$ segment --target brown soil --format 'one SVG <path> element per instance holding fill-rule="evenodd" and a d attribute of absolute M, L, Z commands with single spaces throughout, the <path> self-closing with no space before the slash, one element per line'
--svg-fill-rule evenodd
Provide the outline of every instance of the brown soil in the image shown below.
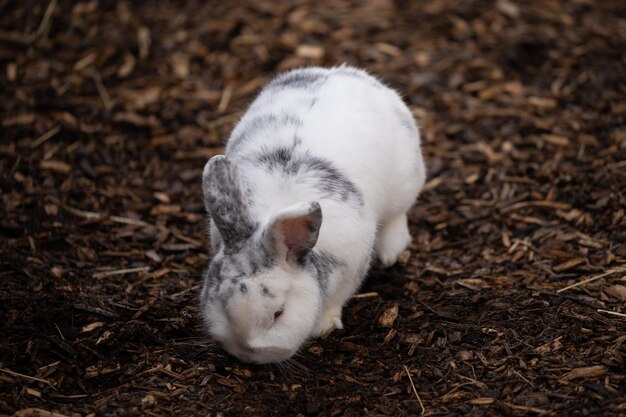
<path fill-rule="evenodd" d="M 62 415 L 131 416 L 269 416 L 458 415 L 617 416 L 626 414 L 626 217 L 626 3 L 620 0 L 530 1 L 497 0 L 349 1 L 94 1 L 85 2 L 0 0 L 0 415 L 36 416 L 33 407 Z M 277 71 L 308 64 L 331 65 L 345 62 L 365 67 L 403 93 L 422 127 L 430 180 L 411 216 L 414 243 L 400 265 L 388 270 L 373 269 L 362 292 L 345 309 L 345 330 L 309 343 L 295 363 L 283 366 L 249 366 L 230 358 L 204 338 L 197 303 L 201 269 L 209 259 L 200 186 L 201 170 L 207 158 L 222 151 L 222 141 L 262 84 Z M 559 291 L 593 277 L 594 281 Z"/>

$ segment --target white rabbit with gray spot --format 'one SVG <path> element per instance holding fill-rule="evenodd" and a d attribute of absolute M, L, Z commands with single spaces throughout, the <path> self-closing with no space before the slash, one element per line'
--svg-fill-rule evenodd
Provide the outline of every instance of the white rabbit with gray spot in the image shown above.
<path fill-rule="evenodd" d="M 278 76 L 264 88 L 234 129 L 227 143 L 225 156 L 212 157 L 205 166 L 203 176 L 204 201 L 210 220 L 210 237 L 214 255 L 203 275 L 204 285 L 201 294 L 201 308 L 209 334 L 231 354 L 245 362 L 262 363 L 279 362 L 290 358 L 310 337 L 323 336 L 342 327 L 342 309 L 347 300 L 357 291 L 370 266 L 373 255 L 385 266 L 393 265 L 411 241 L 406 213 L 414 203 L 425 181 L 425 170 L 420 145 L 420 136 L 411 113 L 398 94 L 362 70 L 343 66 L 334 68 L 307 68 L 290 71 Z"/>

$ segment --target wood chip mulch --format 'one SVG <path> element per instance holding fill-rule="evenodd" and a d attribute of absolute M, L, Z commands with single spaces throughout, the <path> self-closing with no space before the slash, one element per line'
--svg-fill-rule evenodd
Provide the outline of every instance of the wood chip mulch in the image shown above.
<path fill-rule="evenodd" d="M 617 416 L 626 414 L 626 6 L 623 1 L 561 0 L 279 1 L 3 1 L 0 11 L 0 414 L 20 416 L 413 416 L 424 415 L 497 416 Z M 197 304 L 201 270 L 209 258 L 200 185 L 201 172 L 206 159 L 223 151 L 222 142 L 259 89 L 275 72 L 303 65 L 333 65 L 344 62 L 367 68 L 403 94 L 422 128 L 430 178 L 410 220 L 415 240 L 400 264 L 389 270 L 373 269 L 363 289 L 345 308 L 345 330 L 309 343 L 295 361 L 279 366 L 251 366 L 231 359 L 204 337 Z"/>

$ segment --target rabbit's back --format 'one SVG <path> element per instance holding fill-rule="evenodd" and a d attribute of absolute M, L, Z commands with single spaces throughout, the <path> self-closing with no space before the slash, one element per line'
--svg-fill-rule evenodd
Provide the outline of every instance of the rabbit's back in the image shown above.
<path fill-rule="evenodd" d="M 260 211 L 269 213 L 282 206 L 305 200 L 324 199 L 347 205 L 358 211 L 368 210 L 379 222 L 398 210 L 397 204 L 404 206 L 408 203 L 398 196 L 407 196 L 411 202 L 423 183 L 425 174 L 420 148 L 420 137 L 411 113 L 397 94 L 364 71 L 343 66 L 331 69 L 311 68 L 292 71 L 277 77 L 261 92 L 232 133 L 227 146 L 227 155 L 241 167 L 243 174 L 250 186 L 254 201 Z"/>

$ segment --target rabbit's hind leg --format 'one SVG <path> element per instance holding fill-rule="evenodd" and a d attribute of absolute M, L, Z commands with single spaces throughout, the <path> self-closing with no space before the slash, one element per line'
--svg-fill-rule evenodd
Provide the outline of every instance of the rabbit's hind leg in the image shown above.
<path fill-rule="evenodd" d="M 389 267 L 396 263 L 399 256 L 408 246 L 412 240 L 408 227 L 408 221 L 406 213 L 402 214 L 391 219 L 382 226 L 379 232 L 376 242 L 376 253 L 383 267 Z"/>

